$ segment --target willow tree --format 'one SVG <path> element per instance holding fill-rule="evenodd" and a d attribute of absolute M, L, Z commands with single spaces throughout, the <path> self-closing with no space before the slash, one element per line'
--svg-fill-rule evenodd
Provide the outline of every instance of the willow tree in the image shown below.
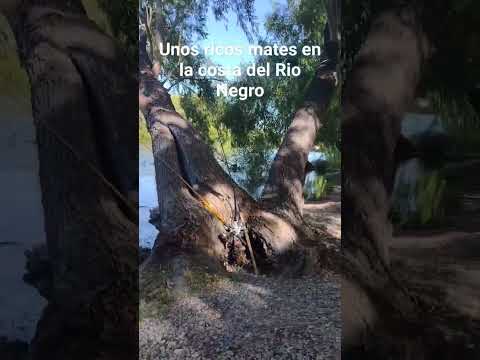
<path fill-rule="evenodd" d="M 140 34 L 140 79 L 139 100 L 152 140 L 159 208 L 152 220 L 159 232 L 151 257 L 146 266 L 164 260 L 171 260 L 173 254 L 193 253 L 209 260 L 210 264 L 226 264 L 251 268 L 256 265 L 263 271 L 284 269 L 286 262 L 303 266 L 302 250 L 307 240 L 313 240 L 303 223 L 303 187 L 307 157 L 325 118 L 325 114 L 336 87 L 335 71 L 338 47 L 336 33 L 332 34 L 332 39 L 325 39 L 325 52 L 318 64 L 315 78 L 308 86 L 305 98 L 296 111 L 271 167 L 269 177 L 260 200 L 256 201 L 234 182 L 216 161 L 211 150 L 204 142 L 196 129 L 176 112 L 164 83 L 158 80 L 166 70 L 168 59 L 156 58 L 154 48 L 171 35 L 167 31 L 174 28 L 163 3 L 156 8 L 156 23 L 152 24 L 148 15 L 152 10 L 146 12 Z M 236 10 L 252 15 L 252 2 L 238 2 Z M 230 9 L 220 6 L 222 0 L 210 4 L 216 9 Z"/>
<path fill-rule="evenodd" d="M 250 77 L 245 74 L 235 79 L 230 86 L 237 87 L 254 87 L 261 86 L 266 94 L 259 98 L 254 96 L 246 99 L 230 98 L 220 115 L 220 122 L 231 134 L 231 143 L 240 154 L 242 168 L 247 173 L 241 184 L 247 188 L 250 193 L 258 194 L 258 189 L 263 186 L 272 160 L 271 156 L 281 143 L 295 113 L 302 105 L 310 83 L 314 79 L 319 57 L 305 56 L 300 50 L 297 54 L 284 56 L 259 56 L 254 59 L 256 67 L 277 63 L 288 64 L 301 67 L 301 75 L 292 77 L 284 76 L 258 77 Z M 263 46 L 271 46 L 275 44 L 294 44 L 298 49 L 323 43 L 327 25 L 327 12 L 325 6 L 317 1 L 308 0 L 300 2 L 290 2 L 285 6 L 276 6 L 265 21 L 263 34 L 257 42 Z M 317 134 L 314 145 L 337 152 L 340 141 L 340 128 L 339 89 L 337 89 L 322 123 L 322 128 Z M 334 23 L 332 29 L 339 29 Z"/>
<path fill-rule="evenodd" d="M 130 359 L 137 356 L 138 301 L 137 288 L 137 253 L 138 229 L 135 194 L 138 187 L 136 120 L 137 112 L 135 73 L 125 65 L 125 57 L 119 41 L 107 35 L 89 19 L 81 1 L 26 0 L 2 2 L 1 8 L 7 17 L 15 38 L 21 63 L 30 81 L 32 110 L 38 147 L 42 201 L 44 211 L 48 255 L 37 249 L 30 253 L 27 265 L 29 272 L 27 279 L 49 301 L 38 324 L 36 334 L 30 346 L 30 358 L 35 359 L 68 359 L 107 358 Z M 132 15 L 138 9 L 134 5 Z"/>

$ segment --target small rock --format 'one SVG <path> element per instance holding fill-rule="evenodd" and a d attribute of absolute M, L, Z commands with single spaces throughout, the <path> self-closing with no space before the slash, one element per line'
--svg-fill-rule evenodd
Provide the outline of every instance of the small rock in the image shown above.
<path fill-rule="evenodd" d="M 174 351 L 174 355 L 177 356 L 182 356 L 186 355 L 186 350 L 181 348 L 179 349 L 175 349 Z"/>

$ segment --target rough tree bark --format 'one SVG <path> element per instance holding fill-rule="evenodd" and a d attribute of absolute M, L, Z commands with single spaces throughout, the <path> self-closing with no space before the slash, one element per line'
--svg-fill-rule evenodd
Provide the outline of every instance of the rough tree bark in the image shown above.
<path fill-rule="evenodd" d="M 137 104 L 131 100 L 136 98 L 136 82 L 122 63 L 122 55 L 112 39 L 103 34 L 95 24 L 88 19 L 80 1 L 26 0 L 10 14 L 9 20 L 15 35 L 21 61 L 30 79 L 32 108 L 39 154 L 42 201 L 44 209 L 48 254 L 47 258 L 39 258 L 40 250 L 30 253 L 28 279 L 48 301 L 30 348 L 30 358 L 35 359 L 131 359 L 138 355 L 138 221 L 136 215 L 135 193 L 138 189 L 137 134 Z"/>
<path fill-rule="evenodd" d="M 459 357 L 472 355 L 470 345 L 479 334 L 480 317 L 477 310 L 467 309 L 463 304 L 474 301 L 480 288 L 480 281 L 478 276 L 479 264 L 474 255 L 467 255 L 475 240 L 460 237 L 454 241 L 413 243 L 392 242 L 392 228 L 389 220 L 390 202 L 395 166 L 395 149 L 400 139 L 400 125 L 404 113 L 413 101 L 423 66 L 429 55 L 429 45 L 414 10 L 405 8 L 384 13 L 373 23 L 364 45 L 358 54 L 344 92 L 342 130 L 343 195 L 342 208 L 342 247 L 344 259 L 342 292 L 343 342 L 343 357 L 354 359 L 362 357 L 404 359 L 451 359 L 454 353 Z"/>
<path fill-rule="evenodd" d="M 343 99 L 342 142 L 343 174 L 343 194 L 342 218 L 346 221 L 342 238 L 342 248 L 345 252 L 347 263 L 346 269 L 361 282 L 377 288 L 382 288 L 391 283 L 388 271 L 389 263 L 388 247 L 392 232 L 389 218 L 390 202 L 389 198 L 393 183 L 394 167 L 394 151 L 400 136 L 400 127 L 403 114 L 408 106 L 413 100 L 423 60 L 422 55 L 421 33 L 413 13 L 405 11 L 401 13 L 392 12 L 384 14 L 375 21 L 363 47 L 360 51 L 348 80 Z"/>
<path fill-rule="evenodd" d="M 145 49 L 147 35 L 143 34 L 140 39 L 141 57 L 139 100 L 151 136 L 155 164 L 159 211 L 152 217 L 152 221 L 159 230 L 159 235 L 155 244 L 150 261 L 172 258 L 172 250 L 175 254 L 188 252 L 215 259 L 216 263 L 251 267 L 252 258 L 247 246 L 245 232 L 252 243 L 254 256 L 261 268 L 266 271 L 290 261 L 301 263 L 300 259 L 289 259 L 288 254 L 301 249 L 300 242 L 308 237 L 302 224 L 303 186 L 307 156 L 312 147 L 323 116 L 335 89 L 335 78 L 331 67 L 326 71 L 320 70 L 311 85 L 307 101 L 297 112 L 274 161 L 262 200 L 257 202 L 233 181 L 218 164 L 211 151 L 194 128 L 175 111 L 167 92 L 156 78 Z"/>

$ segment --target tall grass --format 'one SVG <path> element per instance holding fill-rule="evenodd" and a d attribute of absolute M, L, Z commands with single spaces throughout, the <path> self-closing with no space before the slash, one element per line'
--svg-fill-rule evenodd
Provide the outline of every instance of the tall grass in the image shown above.
<path fill-rule="evenodd" d="M 304 195 L 305 199 L 310 200 L 319 200 L 325 196 L 329 192 L 329 188 L 328 181 L 324 176 L 319 176 L 314 179 L 312 184 L 310 188 L 308 190 L 304 188 Z"/>
<path fill-rule="evenodd" d="M 425 176 L 420 179 L 417 186 L 417 194 L 418 220 L 421 225 L 426 225 L 438 223 L 442 221 L 445 215 L 445 201 L 446 180 L 440 176 L 438 171 L 437 171 Z"/>
<path fill-rule="evenodd" d="M 337 146 L 331 145 L 329 146 L 321 146 L 321 152 L 323 153 L 328 164 L 328 171 L 335 171 L 340 170 L 341 166 L 341 152 Z"/>
<path fill-rule="evenodd" d="M 395 201 L 393 205 L 391 214 L 393 223 L 401 227 L 414 228 L 420 228 L 440 225 L 445 222 L 446 216 L 447 206 L 450 206 L 447 190 L 447 181 L 439 170 L 422 175 L 415 183 L 411 184 L 403 183 L 396 189 Z"/>
<path fill-rule="evenodd" d="M 152 144 L 151 141 L 151 137 L 147 129 L 146 122 L 146 121 L 142 113 L 139 110 L 139 120 L 138 118 L 139 124 L 139 145 L 147 149 L 150 149 Z"/>

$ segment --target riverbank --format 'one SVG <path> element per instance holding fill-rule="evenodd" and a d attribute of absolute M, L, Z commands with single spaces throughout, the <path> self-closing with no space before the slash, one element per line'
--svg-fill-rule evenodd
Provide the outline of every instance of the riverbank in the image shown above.
<path fill-rule="evenodd" d="M 340 293 L 340 281 L 333 272 L 314 271 L 302 277 L 288 278 L 240 273 L 211 273 L 199 268 L 188 268 L 183 263 L 173 272 L 158 268 L 147 273 L 141 271 L 140 286 L 140 359 L 272 359 L 339 359 L 341 338 Z M 331 197 L 322 201 L 305 203 L 305 224 L 313 228 L 319 236 L 326 237 L 339 249 L 341 228 L 340 214 L 341 204 L 338 197 Z M 178 272 L 182 273 L 180 282 Z"/>
<path fill-rule="evenodd" d="M 204 290 L 198 291 L 187 290 L 181 295 L 177 296 L 163 313 L 158 314 L 145 312 L 141 313 L 140 332 L 140 359 L 316 359 L 337 359 L 340 355 L 341 329 L 340 304 L 340 290 L 338 282 L 315 277 L 307 277 L 288 279 L 242 274 L 234 277 L 217 277 L 210 279 L 210 283 Z"/>

